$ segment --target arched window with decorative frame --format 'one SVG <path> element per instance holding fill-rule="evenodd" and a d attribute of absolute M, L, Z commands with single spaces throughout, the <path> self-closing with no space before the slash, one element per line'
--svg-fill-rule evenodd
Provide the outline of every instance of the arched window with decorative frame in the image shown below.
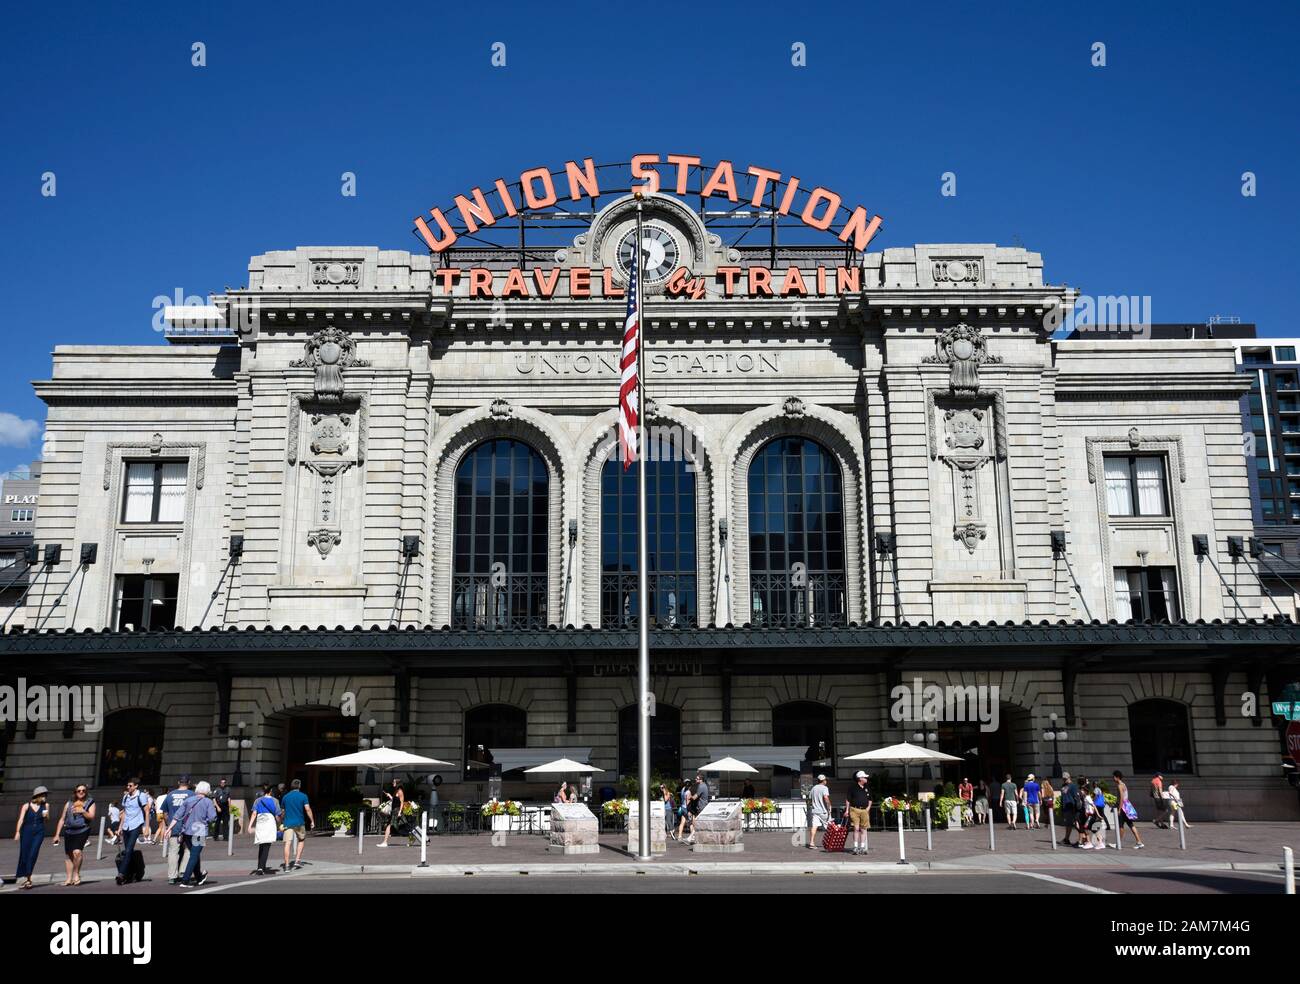
<path fill-rule="evenodd" d="M 820 627 L 847 623 L 843 485 L 840 467 L 833 454 L 817 442 L 802 436 L 783 436 L 769 441 L 754 457 L 748 472 L 748 520 L 750 576 L 750 623 L 778 627 Z"/>
<path fill-rule="evenodd" d="M 772 708 L 772 745 L 777 746 L 801 746 L 804 750 L 801 758 L 807 762 L 817 763 L 824 768 L 833 768 L 835 761 L 835 731 L 834 710 L 831 706 L 814 701 L 796 700 L 777 705 Z"/>
<path fill-rule="evenodd" d="M 1168 699 L 1150 698 L 1129 705 L 1128 711 L 1130 730 L 1131 756 L 1134 772 L 1141 773 L 1190 774 L 1194 772 L 1194 757 L 1188 708 L 1185 704 Z"/>
<path fill-rule="evenodd" d="M 549 475 L 542 457 L 529 444 L 513 439 L 489 439 L 466 452 L 455 472 L 451 623 L 453 628 L 485 629 L 546 627 L 547 620 L 549 532 L 548 517 Z"/>

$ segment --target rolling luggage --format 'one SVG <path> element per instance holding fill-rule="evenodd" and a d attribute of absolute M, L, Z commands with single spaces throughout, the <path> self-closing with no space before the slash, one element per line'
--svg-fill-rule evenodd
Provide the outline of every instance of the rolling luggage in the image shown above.
<path fill-rule="evenodd" d="M 145 875 L 145 862 L 143 852 L 134 849 L 124 879 L 124 883 L 138 882 L 143 880 Z M 116 856 L 117 868 L 121 871 L 121 862 L 124 851 L 119 851 Z"/>
<path fill-rule="evenodd" d="M 843 823 L 838 823 L 831 821 L 825 827 L 823 838 L 823 847 L 826 852 L 836 853 L 844 851 L 847 835 L 847 825 Z"/>

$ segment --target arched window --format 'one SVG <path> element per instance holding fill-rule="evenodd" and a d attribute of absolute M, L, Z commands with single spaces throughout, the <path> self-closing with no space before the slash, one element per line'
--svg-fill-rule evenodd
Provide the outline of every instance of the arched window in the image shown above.
<path fill-rule="evenodd" d="M 137 778 L 143 786 L 156 786 L 161 780 L 161 760 L 165 723 L 164 714 L 146 709 L 127 709 L 111 713 L 105 717 L 98 784 L 120 788 L 128 779 Z"/>
<path fill-rule="evenodd" d="M 844 624 L 846 620 L 843 500 L 840 467 L 830 452 L 814 441 L 799 436 L 773 439 L 753 458 L 748 478 L 751 623 L 788 627 Z"/>
<path fill-rule="evenodd" d="M 650 760 L 651 772 L 670 777 L 680 776 L 681 744 L 681 715 L 678 708 L 661 703 L 656 705 L 655 714 L 651 719 Z M 619 716 L 619 775 L 624 776 L 637 776 L 639 764 L 638 749 L 638 703 L 621 708 Z"/>
<path fill-rule="evenodd" d="M 455 499 L 452 622 L 454 628 L 544 627 L 547 623 L 548 565 L 548 510 L 549 476 L 541 456 L 523 442 L 502 439 L 483 442 L 467 454 L 456 470 Z"/>
<path fill-rule="evenodd" d="M 524 710 L 513 705 L 499 704 L 486 704 L 471 709 L 465 713 L 465 763 L 464 776 L 466 780 L 482 780 L 488 778 L 495 760 L 494 749 L 527 747 L 527 716 Z"/>
<path fill-rule="evenodd" d="M 776 746 L 801 746 L 804 750 L 802 757 L 804 761 L 818 762 L 833 767 L 835 761 L 834 736 L 834 711 L 829 705 L 808 701 L 794 701 L 775 706 L 772 710 L 772 743 Z"/>
<path fill-rule="evenodd" d="M 1191 774 L 1194 769 L 1194 764 L 1187 706 L 1174 701 L 1159 699 L 1147 699 L 1129 705 L 1129 718 L 1133 771 L 1140 773 L 1162 772 L 1176 774 Z"/>
<path fill-rule="evenodd" d="M 681 455 L 672 455 L 666 460 L 650 460 L 647 471 L 647 536 L 650 619 L 655 626 L 691 626 L 697 624 L 696 559 L 696 477 L 693 467 Z M 635 624 L 638 611 L 638 462 L 625 470 L 616 455 L 606 462 L 602 471 L 601 554 L 601 616 L 604 627 L 617 627 Z"/>

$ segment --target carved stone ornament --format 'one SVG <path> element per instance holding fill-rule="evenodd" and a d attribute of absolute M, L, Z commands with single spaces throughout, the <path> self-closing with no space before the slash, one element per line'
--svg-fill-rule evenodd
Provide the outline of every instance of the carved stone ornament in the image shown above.
<path fill-rule="evenodd" d="M 501 421 L 506 420 L 512 417 L 514 413 L 514 409 L 508 401 L 498 398 L 491 403 L 490 408 L 490 415 L 495 420 Z"/>
<path fill-rule="evenodd" d="M 801 419 L 805 414 L 805 406 L 803 401 L 797 396 L 791 396 L 784 400 L 783 409 L 784 416 L 794 419 Z"/>
<path fill-rule="evenodd" d="M 322 558 L 326 558 L 335 546 L 341 542 L 342 536 L 341 531 L 333 529 L 320 529 L 309 531 L 307 541 L 310 546 L 316 547 Z"/>
<path fill-rule="evenodd" d="M 946 442 L 949 449 L 980 449 L 985 442 L 982 424 L 984 417 L 984 411 L 979 409 L 968 409 L 958 410 L 948 409 L 944 414 L 947 432 Z"/>
<path fill-rule="evenodd" d="M 973 554 L 979 542 L 986 538 L 986 530 L 984 524 L 972 522 L 957 525 L 954 530 L 954 538 L 961 541 L 966 547 L 969 553 Z"/>
<path fill-rule="evenodd" d="M 1137 427 L 1132 427 L 1127 433 L 1127 437 L 1131 448 L 1136 450 L 1140 447 L 1142 440 L 1139 431 Z"/>
<path fill-rule="evenodd" d="M 925 357 L 924 362 L 930 364 L 947 364 L 950 368 L 949 389 L 955 396 L 975 396 L 979 391 L 978 369 L 983 364 L 1001 362 L 1000 357 L 988 355 L 986 341 L 979 329 L 963 322 L 942 330 L 936 339 L 936 355 Z"/>
<path fill-rule="evenodd" d="M 346 414 L 312 414 L 310 418 L 312 427 L 311 436 L 311 450 L 315 454 L 343 455 L 349 450 L 349 444 L 347 433 L 352 419 Z"/>
<path fill-rule="evenodd" d="M 314 391 L 316 398 L 324 402 L 337 402 L 342 400 L 344 393 L 342 369 L 353 366 L 368 366 L 370 362 L 356 358 L 356 344 L 347 333 L 336 327 L 330 326 L 312 336 L 305 344 L 303 359 L 292 361 L 291 366 L 298 368 L 315 367 Z"/>

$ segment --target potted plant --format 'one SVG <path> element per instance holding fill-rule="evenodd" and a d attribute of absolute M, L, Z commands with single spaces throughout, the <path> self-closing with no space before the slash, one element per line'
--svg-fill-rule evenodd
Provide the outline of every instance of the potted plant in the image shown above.
<path fill-rule="evenodd" d="M 491 799 L 481 807 L 481 815 L 489 820 L 491 830 L 509 830 L 511 826 L 511 818 L 519 816 L 522 812 L 522 803 L 518 801 Z"/>
<path fill-rule="evenodd" d="M 347 836 L 352 828 L 354 821 L 353 815 L 349 811 L 341 809 L 334 809 L 328 814 L 327 821 L 334 831 L 334 836 L 339 837 Z"/>

